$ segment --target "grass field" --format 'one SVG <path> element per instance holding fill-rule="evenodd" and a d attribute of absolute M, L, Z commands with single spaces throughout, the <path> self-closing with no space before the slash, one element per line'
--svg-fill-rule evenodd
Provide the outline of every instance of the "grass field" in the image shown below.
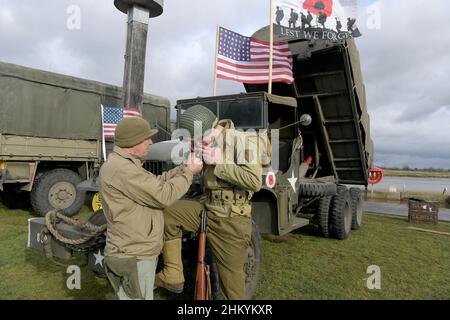
<path fill-rule="evenodd" d="M 318 237 L 314 227 L 308 227 L 283 237 L 265 236 L 262 244 L 263 260 L 261 277 L 255 298 L 265 300 L 292 299 L 450 299 L 450 236 L 421 233 L 407 229 L 409 225 L 406 219 L 402 219 L 366 214 L 363 228 L 359 231 L 353 232 L 348 240 L 342 242 Z M 106 279 L 98 278 L 86 267 L 81 268 L 81 290 L 70 291 L 66 287 L 66 268 L 55 264 L 39 252 L 27 248 L 27 220 L 34 215 L 26 210 L 9 210 L 0 204 L 0 273 L 2 277 L 0 284 L 0 299 L 113 299 L 113 293 Z M 371 274 L 367 274 L 367 268 L 372 265 L 381 267 L 381 290 L 369 290 L 366 285 L 366 280 Z M 437 226 L 421 226 L 429 229 L 450 232 L 450 224 L 441 223 Z M 155 293 L 155 299 L 180 298 L 162 293 L 158 289 Z M 79 256 L 71 264 L 83 264 L 83 258 Z M 185 295 L 181 298 L 190 299 L 192 297 Z"/>

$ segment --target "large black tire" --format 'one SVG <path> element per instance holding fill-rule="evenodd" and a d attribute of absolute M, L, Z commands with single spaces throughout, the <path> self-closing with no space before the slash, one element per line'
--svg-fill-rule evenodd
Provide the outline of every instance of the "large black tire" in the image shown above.
<path fill-rule="evenodd" d="M 63 214 L 67 216 L 72 216 L 78 213 L 81 208 L 84 204 L 86 194 L 82 191 L 78 191 L 76 187 L 81 181 L 80 175 L 68 169 L 55 169 L 42 174 L 35 182 L 30 197 L 33 210 L 41 216 L 45 216 L 50 210 L 57 209 L 61 209 Z"/>
<path fill-rule="evenodd" d="M 331 202 L 330 217 L 330 228 L 331 236 L 336 239 L 341 240 L 347 239 L 350 233 L 352 224 L 352 208 L 350 198 L 350 194 L 345 186 L 338 186 L 337 191 L 337 195 L 333 197 Z"/>
<path fill-rule="evenodd" d="M 350 190 L 350 194 L 352 209 L 352 230 L 358 230 L 360 229 L 362 225 L 363 215 L 363 205 L 364 201 L 362 195 L 361 189 L 357 188 L 351 188 Z"/>
<path fill-rule="evenodd" d="M 299 187 L 299 195 L 303 197 L 317 197 L 332 196 L 336 195 L 337 190 L 336 188 L 336 184 L 331 183 L 309 182 L 305 182 L 301 181 Z"/>
<path fill-rule="evenodd" d="M 247 251 L 247 261 L 245 265 L 246 281 L 246 299 L 248 300 L 252 299 L 256 292 L 257 285 L 260 277 L 261 257 L 261 236 L 257 224 L 252 220 L 252 233 L 250 246 Z M 210 275 L 212 291 L 212 298 L 215 300 L 222 300 L 223 298 L 220 291 L 218 272 L 213 252 L 209 249 L 206 253 L 206 260 L 210 267 Z"/>
<path fill-rule="evenodd" d="M 319 199 L 319 205 L 317 213 L 317 221 L 320 233 L 323 237 L 328 238 L 330 237 L 330 229 L 329 222 L 330 208 L 332 197 L 330 196 L 326 196 L 328 197 L 323 197 Z"/>

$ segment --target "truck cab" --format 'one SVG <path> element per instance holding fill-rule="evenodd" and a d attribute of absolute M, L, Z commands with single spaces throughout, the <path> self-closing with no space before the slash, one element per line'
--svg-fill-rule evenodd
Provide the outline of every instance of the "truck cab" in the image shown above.
<path fill-rule="evenodd" d="M 301 216 L 305 213 L 315 212 L 317 202 L 324 198 L 335 196 L 337 192 L 337 176 L 318 176 L 321 156 L 313 133 L 312 138 L 313 148 L 305 148 L 303 132 L 311 132 L 308 128 L 316 117 L 306 113 L 298 107 L 296 98 L 273 95 L 262 92 L 255 92 L 233 95 L 198 98 L 178 101 L 177 105 L 178 123 L 182 113 L 191 107 L 199 104 L 208 108 L 220 119 L 231 119 L 237 129 L 257 136 L 259 143 L 259 157 L 263 170 L 264 187 L 253 198 L 253 218 L 261 233 L 268 234 L 282 235 L 309 224 L 312 220 Z"/>

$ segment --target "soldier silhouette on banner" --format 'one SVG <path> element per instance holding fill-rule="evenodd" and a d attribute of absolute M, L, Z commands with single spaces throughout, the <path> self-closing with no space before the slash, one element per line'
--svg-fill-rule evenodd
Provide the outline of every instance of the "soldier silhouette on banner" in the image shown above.
<path fill-rule="evenodd" d="M 353 27 L 356 22 L 356 19 L 347 18 L 347 29 L 349 33 L 352 33 L 353 31 Z"/>
<path fill-rule="evenodd" d="M 298 13 L 294 12 L 294 9 L 291 8 L 291 12 L 289 22 L 289 27 L 292 28 L 296 28 L 296 24 L 299 17 Z"/>
<path fill-rule="evenodd" d="M 278 25 L 281 25 L 281 21 L 282 21 L 284 17 L 284 13 L 282 9 L 281 10 L 279 6 L 277 6 L 276 17 L 276 21 Z"/>
<path fill-rule="evenodd" d="M 355 38 L 362 36 L 362 35 L 358 28 L 356 27 L 352 32 L 352 36 Z"/>
<path fill-rule="evenodd" d="M 319 14 L 318 19 L 318 23 L 322 25 L 322 28 L 325 28 L 325 24 L 327 19 L 327 15 L 325 13 L 321 11 Z"/>
<path fill-rule="evenodd" d="M 358 28 L 356 26 L 355 28 L 356 19 L 348 18 L 347 21 L 347 28 L 348 32 L 353 36 L 351 37 L 359 37 L 362 35 Z"/>
<path fill-rule="evenodd" d="M 302 24 L 301 28 L 304 29 L 305 29 L 305 28 L 308 23 L 308 22 L 307 18 L 303 12 L 301 14 L 301 24 Z"/>
<path fill-rule="evenodd" d="M 310 29 L 312 26 L 311 24 L 313 20 L 313 16 L 312 16 L 311 12 L 308 11 L 308 14 L 306 18 L 307 19 L 307 23 L 309 26 Z"/>
<path fill-rule="evenodd" d="M 340 33 L 342 29 L 342 24 L 340 20 L 339 21 L 337 17 L 336 20 L 336 29 L 338 33 Z"/>

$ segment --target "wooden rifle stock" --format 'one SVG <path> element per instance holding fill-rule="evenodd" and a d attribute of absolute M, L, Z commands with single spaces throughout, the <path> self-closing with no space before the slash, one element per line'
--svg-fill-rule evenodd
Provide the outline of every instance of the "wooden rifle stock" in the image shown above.
<path fill-rule="evenodd" d="M 199 238 L 198 256 L 196 273 L 195 294 L 195 300 L 209 300 L 210 298 L 211 291 L 209 275 L 209 266 L 207 266 L 205 262 L 206 242 L 206 235 L 207 215 L 206 210 L 203 210 L 200 215 L 201 221 L 200 227 Z"/>

